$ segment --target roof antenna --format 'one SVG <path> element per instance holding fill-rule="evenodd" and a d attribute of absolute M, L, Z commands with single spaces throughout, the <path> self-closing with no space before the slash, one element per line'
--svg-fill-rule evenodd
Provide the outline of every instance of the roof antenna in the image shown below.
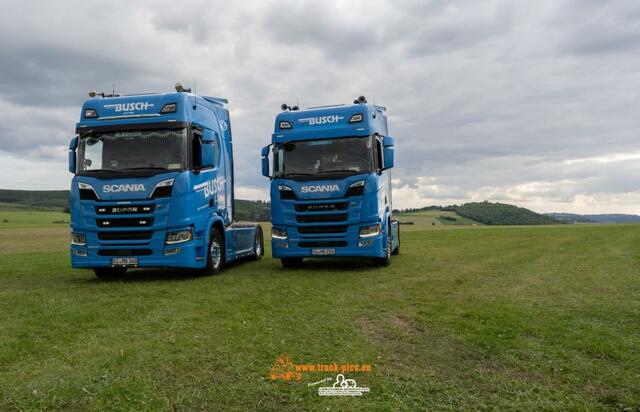
<path fill-rule="evenodd" d="M 115 96 L 115 83 L 112 83 L 112 96 Z"/>
<path fill-rule="evenodd" d="M 197 95 L 197 81 L 194 80 L 194 94 Z"/>
<path fill-rule="evenodd" d="M 374 91 L 373 93 L 373 104 L 375 107 L 376 103 L 376 96 Z"/>

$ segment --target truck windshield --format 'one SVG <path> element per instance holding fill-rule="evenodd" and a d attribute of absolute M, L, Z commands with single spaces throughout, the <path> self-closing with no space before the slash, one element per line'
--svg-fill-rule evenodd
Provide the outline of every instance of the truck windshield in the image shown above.
<path fill-rule="evenodd" d="M 96 133 L 80 139 L 78 149 L 78 173 L 83 174 L 94 172 L 121 173 L 129 171 L 161 171 L 182 170 L 187 167 L 187 129 L 166 130 L 131 131 Z"/>
<path fill-rule="evenodd" d="M 372 136 L 360 137 L 336 138 L 290 142 L 286 142 L 276 147 L 274 160 L 276 177 L 285 178 L 313 178 L 322 177 L 329 178 L 338 176 L 362 173 L 374 170 Z"/>

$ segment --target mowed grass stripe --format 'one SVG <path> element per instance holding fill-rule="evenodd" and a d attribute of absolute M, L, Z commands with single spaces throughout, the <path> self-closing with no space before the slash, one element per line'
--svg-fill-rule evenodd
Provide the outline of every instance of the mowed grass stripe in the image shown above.
<path fill-rule="evenodd" d="M 66 250 L 59 250 L 68 240 L 68 233 L 49 241 L 51 253 L 14 252 L 0 255 L 2 289 L 0 333 L 0 409 L 168 409 L 177 408 L 284 409 L 476 409 L 480 408 L 615 409 L 639 404 L 637 373 L 640 369 L 638 226 L 563 226 L 559 227 L 500 228 L 403 232 L 401 253 L 389 268 L 378 269 L 358 260 L 312 260 L 300 270 L 284 270 L 272 259 L 237 264 L 217 277 L 196 277 L 186 273 L 133 271 L 124 281 L 100 282 L 88 271 L 71 271 Z M 271 381 L 267 373 L 276 356 L 285 353 L 298 363 L 350 362 L 374 364 L 373 373 L 353 375 L 359 383 L 372 389 L 360 399 L 324 399 L 305 384 L 326 377 L 326 373 L 307 373 L 302 383 Z M 29 238 L 23 239 L 21 249 L 28 249 Z"/>

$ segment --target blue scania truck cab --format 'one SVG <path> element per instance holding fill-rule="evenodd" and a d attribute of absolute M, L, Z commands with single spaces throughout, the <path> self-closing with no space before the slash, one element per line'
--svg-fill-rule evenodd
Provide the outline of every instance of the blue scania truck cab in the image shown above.
<path fill-rule="evenodd" d="M 206 274 L 217 274 L 225 263 L 240 258 L 260 259 L 264 252 L 262 230 L 258 224 L 234 223 L 234 193 L 232 133 L 226 99 L 196 95 L 176 83 L 176 92 L 155 94 L 121 96 L 90 93 L 91 98 L 83 104 L 80 121 L 76 126 L 76 137 L 72 138 L 69 148 L 69 169 L 74 175 L 71 185 L 71 262 L 73 268 L 92 268 L 98 277 L 121 276 L 130 268 L 174 268 L 197 269 Z"/>
<path fill-rule="evenodd" d="M 283 104 L 281 113 L 277 115 L 271 144 L 262 149 L 262 173 L 271 179 L 270 189 L 273 257 L 280 258 L 284 267 L 300 266 L 304 258 L 323 257 L 370 257 L 375 265 L 390 265 L 391 255 L 400 252 L 399 226 L 392 216 L 392 198 L 390 169 L 394 167 L 394 139 L 388 135 L 386 108 L 369 104 L 362 95 L 353 104 L 321 107 L 301 110 Z"/>

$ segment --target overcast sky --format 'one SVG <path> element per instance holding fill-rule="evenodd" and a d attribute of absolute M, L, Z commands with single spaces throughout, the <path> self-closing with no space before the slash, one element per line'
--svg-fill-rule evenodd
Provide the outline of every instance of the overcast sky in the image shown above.
<path fill-rule="evenodd" d="M 66 189 L 71 179 L 66 166 L 67 145 L 79 117 L 81 104 L 91 89 L 129 93 L 167 92 L 176 81 L 196 87 L 199 93 L 229 98 L 234 133 L 238 198 L 266 199 L 268 182 L 260 173 L 259 149 L 268 142 L 280 104 L 300 102 L 301 107 L 351 102 L 360 93 L 388 108 L 390 134 L 396 138 L 397 156 L 394 172 L 394 208 L 488 200 L 517 204 L 540 212 L 561 211 L 585 213 L 612 212 L 640 213 L 640 2 L 587 0 L 561 1 L 307 1 L 242 1 L 30 2 L 5 2 L 0 20 L 0 188 Z"/>

